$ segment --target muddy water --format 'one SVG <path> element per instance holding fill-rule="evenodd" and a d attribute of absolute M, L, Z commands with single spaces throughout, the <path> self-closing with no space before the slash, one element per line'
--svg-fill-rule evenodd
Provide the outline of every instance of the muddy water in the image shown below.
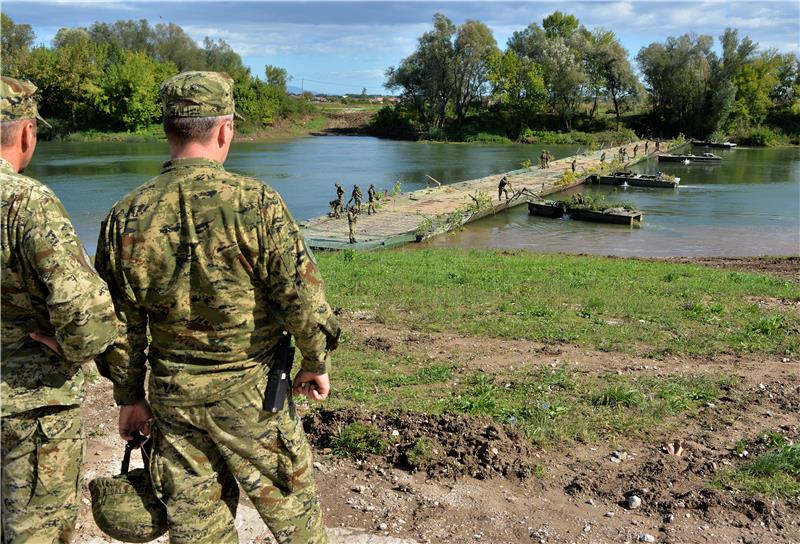
<path fill-rule="evenodd" d="M 683 178 L 678 190 L 637 189 L 617 190 L 611 187 L 581 187 L 587 193 L 614 193 L 613 197 L 633 202 L 646 213 L 644 226 L 633 229 L 616 226 L 529 217 L 523 206 L 473 224 L 458 233 L 434 239 L 431 246 L 527 248 L 539 251 L 654 256 L 798 254 L 800 245 L 800 148 L 720 150 L 725 161 L 719 166 L 643 163 L 634 168 L 642 172 L 663 171 Z M 389 191 L 399 180 L 404 191 L 426 187 L 428 175 L 446 184 L 518 168 L 525 158 L 535 161 L 543 146 L 455 144 L 401 142 L 365 137 L 316 137 L 283 141 L 235 143 L 226 168 L 261 179 L 279 190 L 296 218 L 303 220 L 326 212 L 328 201 L 334 198 L 333 183 L 338 181 L 347 187 L 358 182 L 364 191 L 370 183 Z M 94 251 L 100 220 L 116 200 L 157 173 L 168 152 L 165 143 L 61 143 L 41 142 L 28 174 L 49 184 L 63 201 L 90 253 Z M 573 154 L 579 146 L 546 146 L 557 158 Z"/>

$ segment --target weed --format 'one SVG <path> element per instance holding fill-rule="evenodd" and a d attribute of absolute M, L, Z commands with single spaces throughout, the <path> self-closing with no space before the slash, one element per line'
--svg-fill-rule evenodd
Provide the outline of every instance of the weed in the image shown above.
<path fill-rule="evenodd" d="M 761 455 L 746 461 L 734 470 L 725 470 L 712 481 L 712 486 L 748 493 L 759 493 L 783 498 L 796 503 L 800 503 L 800 445 L 786 444 L 779 447 L 774 448 Z"/>
<path fill-rule="evenodd" d="M 331 445 L 333 453 L 339 456 L 354 458 L 362 458 L 366 454 L 382 455 L 386 451 L 387 441 L 379 429 L 369 424 L 354 422 L 344 427 L 332 440 Z"/>
<path fill-rule="evenodd" d="M 631 407 L 636 406 L 643 401 L 643 395 L 636 389 L 620 384 L 608 388 L 592 397 L 592 403 L 596 406 L 603 406 L 616 407 L 620 406 L 627 407 Z"/>
<path fill-rule="evenodd" d="M 431 439 L 427 437 L 420 437 L 406 453 L 406 458 L 410 466 L 415 470 L 424 471 L 431 465 L 443 458 L 444 454 L 439 446 Z"/>

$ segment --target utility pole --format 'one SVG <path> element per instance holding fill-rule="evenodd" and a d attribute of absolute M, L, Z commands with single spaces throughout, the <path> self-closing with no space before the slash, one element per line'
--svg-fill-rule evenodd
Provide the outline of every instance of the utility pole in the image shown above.
<path fill-rule="evenodd" d="M 304 78 L 301 78 L 301 95 L 305 94 L 304 93 Z"/>

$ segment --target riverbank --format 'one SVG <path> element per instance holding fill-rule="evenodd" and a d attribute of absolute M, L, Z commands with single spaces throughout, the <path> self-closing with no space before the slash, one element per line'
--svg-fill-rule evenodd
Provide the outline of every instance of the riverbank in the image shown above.
<path fill-rule="evenodd" d="M 315 452 L 315 471 L 327 526 L 418 542 L 517 542 L 636 541 L 650 534 L 659 542 L 740 541 L 796 542 L 800 537 L 800 431 L 796 417 L 800 395 L 800 313 L 800 280 L 796 273 L 797 257 L 738 260 L 703 260 L 708 266 L 686 263 L 494 251 L 395 251 L 318 253 L 330 300 L 345 330 L 331 364 L 332 394 L 324 409 L 302 403 L 299 408 Z M 84 407 L 88 438 L 87 478 L 118 471 L 120 448 L 108 382 L 90 373 L 88 401 Z M 103 543 L 87 505 L 82 504 L 79 542 Z M 251 517 L 239 524 L 240 533 L 255 542 L 265 538 L 266 530 Z"/>
<path fill-rule="evenodd" d="M 267 127 L 258 127 L 246 122 L 237 122 L 236 141 L 268 141 L 282 139 L 299 138 L 317 135 L 350 134 L 360 134 L 374 112 L 354 109 L 345 111 L 321 110 L 315 114 L 275 120 L 273 124 Z M 75 142 L 102 142 L 133 143 L 166 141 L 162 125 L 154 124 L 141 130 L 116 132 L 89 130 L 70 133 L 52 138 L 54 141 Z"/>

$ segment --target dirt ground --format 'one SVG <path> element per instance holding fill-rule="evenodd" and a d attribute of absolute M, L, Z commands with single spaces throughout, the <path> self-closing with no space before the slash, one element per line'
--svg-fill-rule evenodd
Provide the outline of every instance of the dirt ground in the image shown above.
<path fill-rule="evenodd" d="M 696 264 L 716 268 L 728 269 L 767 274 L 789 278 L 796 281 L 800 281 L 800 257 L 796 256 L 789 257 L 682 257 L 666 259 L 670 262 Z"/>
<path fill-rule="evenodd" d="M 766 429 L 782 432 L 797 442 L 800 437 L 800 360 L 770 357 L 716 357 L 705 359 L 678 357 L 655 361 L 618 353 L 593 351 L 570 345 L 545 345 L 528 341 L 489 342 L 453 333 L 423 333 L 372 322 L 368 316 L 344 316 L 344 327 L 358 339 L 397 354 L 457 362 L 467 370 L 537 367 L 569 362 L 590 376 L 610 372 L 657 376 L 723 372 L 736 378 L 729 394 L 694 415 L 667 422 L 643 440 L 619 439 L 600 443 L 544 448 L 530 444 L 514 428 L 485 419 L 400 413 L 370 413 L 365 410 L 313 411 L 304 407 L 306 429 L 315 449 L 315 469 L 327 527 L 331 529 L 332 542 L 435 543 L 603 543 L 607 542 L 722 543 L 800 543 L 800 507 L 769 498 L 737 496 L 709 488 L 707 483 L 714 473 L 740 460 L 733 448 L 738 440 L 754 441 Z M 91 380 L 84 412 L 88 439 L 85 480 L 118 472 L 123 443 L 116 436 L 116 411 L 106 379 Z M 337 429 L 353 421 L 369 421 L 396 439 L 387 455 L 358 461 L 335 457 L 330 451 L 330 438 Z M 447 457 L 424 472 L 410 472 L 403 448 L 422 436 L 436 437 Z M 241 542 L 272 542 L 251 507 L 243 503 L 239 527 Z M 86 489 L 78 525 L 79 543 L 109 543 L 92 521 Z M 791 277 L 798 273 L 780 261 L 769 272 Z M 641 506 L 632 509 L 627 505 L 630 495 L 641 497 Z M 544 466 L 544 473 L 537 475 L 528 470 L 532 464 Z M 754 267 L 763 272 L 771 265 L 759 263 Z M 728 266 L 715 259 L 711 266 Z M 683 453 L 673 455 L 677 443 Z"/>

